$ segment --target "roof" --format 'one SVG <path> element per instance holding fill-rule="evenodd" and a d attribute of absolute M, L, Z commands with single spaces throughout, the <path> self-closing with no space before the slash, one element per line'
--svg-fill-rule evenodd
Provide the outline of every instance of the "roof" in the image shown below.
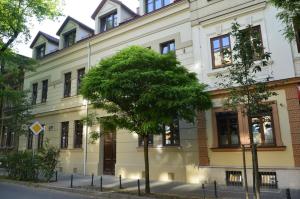
<path fill-rule="evenodd" d="M 83 29 L 93 34 L 94 34 L 94 29 L 91 28 L 79 21 L 69 16 L 68 16 L 63 23 L 56 34 L 59 35 L 60 35 L 60 34 L 67 23 L 71 20 L 75 22 L 77 24 Z"/>
<path fill-rule="evenodd" d="M 33 47 L 37 41 L 40 36 L 44 36 L 49 42 L 57 45 L 59 44 L 59 40 L 56 38 L 48 34 L 41 31 L 40 30 L 32 42 L 30 46 L 30 48 L 34 48 Z"/>
<path fill-rule="evenodd" d="M 135 16 L 138 15 L 134 12 L 124 4 L 118 0 L 109 0 L 111 1 L 117 4 L 118 4 L 125 10 L 131 14 Z M 95 18 L 101 9 L 107 1 L 108 0 L 102 0 L 102 1 L 99 5 L 94 12 L 91 17 L 92 19 L 96 19 Z"/>

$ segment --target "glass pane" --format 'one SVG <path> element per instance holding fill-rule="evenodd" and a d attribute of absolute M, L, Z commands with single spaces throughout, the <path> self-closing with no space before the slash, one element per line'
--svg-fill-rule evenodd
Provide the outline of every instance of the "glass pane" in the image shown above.
<path fill-rule="evenodd" d="M 262 116 L 263 123 L 263 127 L 265 139 L 265 144 L 274 144 L 273 130 L 272 125 L 272 120 L 271 116 L 264 116 L 263 118 Z"/>
<path fill-rule="evenodd" d="M 233 118 L 231 119 L 230 120 L 231 139 L 231 144 L 234 145 L 238 145 L 239 143 L 238 129 L 237 118 Z"/>
<path fill-rule="evenodd" d="M 171 145 L 172 144 L 171 139 L 172 141 L 172 135 L 170 126 L 165 126 L 165 145 Z"/>
<path fill-rule="evenodd" d="M 152 0 L 148 0 L 147 7 L 147 11 L 148 13 L 153 11 L 154 9 L 154 4 Z"/>
<path fill-rule="evenodd" d="M 170 51 L 169 50 L 168 46 L 164 46 L 162 52 L 162 54 L 166 54 Z"/>
<path fill-rule="evenodd" d="M 213 50 L 214 52 L 219 51 L 220 51 L 220 42 L 218 38 L 216 39 L 214 39 L 213 42 Z"/>
<path fill-rule="evenodd" d="M 252 120 L 252 131 L 254 143 L 259 144 L 261 144 L 262 143 L 260 129 L 260 119 L 258 118 L 254 118 L 250 119 Z"/>
<path fill-rule="evenodd" d="M 171 43 L 170 44 L 170 51 L 175 51 L 175 43 L 173 42 Z"/>
<path fill-rule="evenodd" d="M 114 23 L 113 25 L 115 28 L 118 24 L 116 23 L 118 23 L 117 18 L 117 14 L 114 14 L 114 20 L 113 18 Z"/>
<path fill-rule="evenodd" d="M 224 47 L 228 47 L 230 45 L 230 41 L 229 36 L 226 36 L 222 38 L 222 46 Z"/>
<path fill-rule="evenodd" d="M 164 0 L 164 4 L 165 6 L 170 4 L 174 2 L 174 0 Z"/>
<path fill-rule="evenodd" d="M 162 0 L 155 0 L 155 9 L 158 9 L 162 7 Z"/>
<path fill-rule="evenodd" d="M 215 52 L 214 55 L 214 63 L 215 67 L 222 66 L 223 65 L 222 60 L 221 52 Z"/>

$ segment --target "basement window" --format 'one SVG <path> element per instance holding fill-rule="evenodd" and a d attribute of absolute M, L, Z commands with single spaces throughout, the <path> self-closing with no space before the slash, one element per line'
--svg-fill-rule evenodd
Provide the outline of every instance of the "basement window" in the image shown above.
<path fill-rule="evenodd" d="M 226 171 L 226 182 L 227 186 L 241 186 L 243 185 L 242 176 L 242 172 L 240 171 Z"/>

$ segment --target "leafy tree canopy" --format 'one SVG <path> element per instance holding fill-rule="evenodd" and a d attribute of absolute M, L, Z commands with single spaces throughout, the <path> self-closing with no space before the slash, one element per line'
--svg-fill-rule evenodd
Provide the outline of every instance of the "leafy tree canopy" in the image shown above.
<path fill-rule="evenodd" d="M 300 1 L 298 0 L 269 0 L 269 2 L 273 4 L 276 7 L 280 9 L 280 11 L 277 15 L 278 18 L 282 21 L 285 26 L 283 31 L 284 35 L 287 39 L 291 41 L 295 36 L 294 27 L 294 25 L 300 27 Z"/>
<path fill-rule="evenodd" d="M 23 35 L 26 42 L 30 39 L 30 23 L 34 20 L 41 21 L 47 18 L 49 19 L 53 19 L 61 15 L 61 13 L 58 7 L 59 3 L 59 0 L 1 0 L 0 3 L 0 56 L 7 48 L 11 47 L 12 43 L 15 41 L 18 36 Z"/>
<path fill-rule="evenodd" d="M 112 123 L 121 128 L 125 128 L 141 135 L 160 133 L 158 129 L 161 124 L 170 124 L 175 117 L 193 122 L 196 111 L 206 110 L 211 107 L 211 103 L 210 96 L 204 91 L 206 86 L 197 81 L 196 74 L 188 72 L 176 59 L 174 52 L 163 56 L 152 50 L 137 46 L 132 46 L 120 51 L 120 52 L 110 58 L 104 59 L 95 67 L 91 69 L 84 79 L 81 91 L 84 97 L 90 100 L 95 107 L 104 109 L 112 116 L 102 118 L 102 122 Z"/>

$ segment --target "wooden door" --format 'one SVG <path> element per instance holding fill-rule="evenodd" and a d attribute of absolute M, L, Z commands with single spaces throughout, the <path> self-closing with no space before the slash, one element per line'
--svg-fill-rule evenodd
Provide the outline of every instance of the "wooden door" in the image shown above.
<path fill-rule="evenodd" d="M 104 160 L 103 173 L 109 175 L 114 175 L 115 173 L 116 155 L 116 133 L 114 132 L 106 132 L 104 136 Z"/>

